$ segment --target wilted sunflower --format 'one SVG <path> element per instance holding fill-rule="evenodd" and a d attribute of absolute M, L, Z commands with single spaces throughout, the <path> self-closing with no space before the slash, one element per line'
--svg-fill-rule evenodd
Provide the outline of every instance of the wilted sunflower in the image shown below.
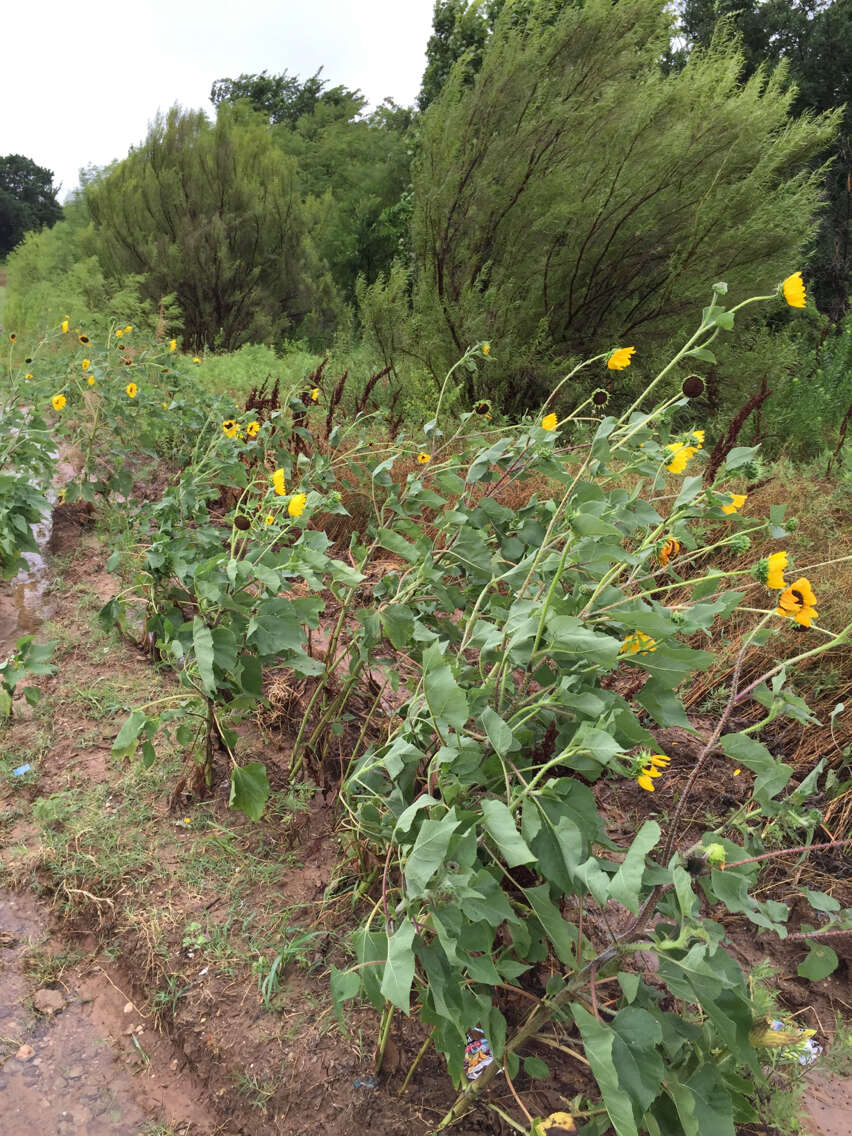
<path fill-rule="evenodd" d="M 657 552 L 657 558 L 658 562 L 661 566 L 665 567 L 673 556 L 677 556 L 681 547 L 679 541 L 673 537 L 668 537 Z"/>

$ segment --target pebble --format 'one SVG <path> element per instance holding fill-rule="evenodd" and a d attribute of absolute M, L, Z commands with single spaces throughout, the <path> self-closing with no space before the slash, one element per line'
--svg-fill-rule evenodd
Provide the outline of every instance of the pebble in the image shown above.
<path fill-rule="evenodd" d="M 25 1044 L 20 1046 L 15 1055 L 18 1060 L 25 1061 L 29 1061 L 34 1055 L 35 1051 L 32 1046 Z"/>
<path fill-rule="evenodd" d="M 33 996 L 33 1007 L 40 1013 L 49 1016 L 60 1012 L 65 1008 L 66 1002 L 61 992 L 57 990 L 49 988 L 42 988 L 35 992 Z"/>

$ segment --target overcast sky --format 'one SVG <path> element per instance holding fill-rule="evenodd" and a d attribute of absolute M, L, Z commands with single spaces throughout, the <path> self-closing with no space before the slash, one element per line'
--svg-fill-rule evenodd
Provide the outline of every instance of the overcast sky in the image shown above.
<path fill-rule="evenodd" d="M 389 97 L 406 106 L 415 100 L 425 63 L 425 47 L 431 28 L 433 0 L 151 0 L 131 6 L 105 0 L 7 0 L 0 23 L 0 40 L 3 46 L 3 95 L 0 113 L 0 155 L 19 153 L 54 172 L 54 184 L 62 182 L 61 201 L 78 183 L 78 169 L 91 164 L 101 166 L 123 156 L 146 136 L 148 123 L 158 111 L 174 104 L 211 111 L 208 94 L 215 79 L 265 71 L 309 77 L 321 66 L 330 86 L 341 84 L 362 91 L 374 105 Z"/>

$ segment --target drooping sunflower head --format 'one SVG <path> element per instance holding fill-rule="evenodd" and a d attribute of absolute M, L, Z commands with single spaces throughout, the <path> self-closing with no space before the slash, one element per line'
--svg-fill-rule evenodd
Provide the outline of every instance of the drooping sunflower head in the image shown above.
<path fill-rule="evenodd" d="M 17 337 L 16 333 L 12 332 L 11 334 L 10 332 L 8 337 L 11 343 L 15 343 L 17 339 Z"/>
<path fill-rule="evenodd" d="M 277 468 L 272 475 L 272 482 L 274 491 L 277 496 L 286 496 L 286 490 L 285 474 L 283 468 Z"/>
<path fill-rule="evenodd" d="M 785 278 L 781 285 L 781 291 L 785 300 L 789 306 L 797 308 L 804 308 L 806 305 L 806 291 L 800 270 Z"/>
<path fill-rule="evenodd" d="M 316 402 L 318 401 L 320 393 L 320 387 L 315 387 L 311 389 L 310 395 L 311 401 Z"/>
<path fill-rule="evenodd" d="M 632 357 L 636 350 L 634 346 L 614 349 L 609 355 L 607 359 L 607 368 L 611 370 L 620 370 L 624 369 L 630 365 L 632 361 Z"/>
<path fill-rule="evenodd" d="M 541 420 L 541 428 L 547 432 L 551 432 L 557 428 L 558 420 L 556 413 L 549 413 Z"/>
<path fill-rule="evenodd" d="M 779 551 L 759 560 L 752 570 L 752 574 L 763 584 L 773 590 L 784 590 L 787 586 L 784 577 L 784 573 L 788 565 L 788 553 L 784 551 Z"/>
<path fill-rule="evenodd" d="M 682 392 L 686 397 L 693 398 L 700 396 L 704 390 L 704 381 L 697 375 L 690 375 L 684 381 L 682 385 Z"/>
<path fill-rule="evenodd" d="M 602 408 L 606 406 L 609 401 L 610 396 L 608 391 L 599 387 L 591 394 L 591 400 L 594 406 L 598 408 Z"/>
<path fill-rule="evenodd" d="M 291 497 L 287 507 L 289 515 L 294 518 L 298 517 L 305 511 L 307 497 L 305 493 L 298 493 Z"/>
<path fill-rule="evenodd" d="M 679 541 L 670 535 L 657 549 L 657 559 L 659 564 L 665 568 L 671 558 L 678 555 L 681 547 Z"/>

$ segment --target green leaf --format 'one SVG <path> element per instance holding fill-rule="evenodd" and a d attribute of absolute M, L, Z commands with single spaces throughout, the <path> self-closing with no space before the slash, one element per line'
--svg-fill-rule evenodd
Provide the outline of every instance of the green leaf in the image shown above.
<path fill-rule="evenodd" d="M 675 693 L 654 678 L 651 678 L 634 699 L 649 712 L 658 725 L 665 727 L 678 726 L 692 731 L 692 725 L 687 716 L 682 703 Z"/>
<path fill-rule="evenodd" d="M 333 964 L 331 968 L 330 985 L 335 1015 L 340 1025 L 344 1026 L 342 1007 L 343 1003 L 357 996 L 361 985 L 359 974 L 355 971 L 340 971 Z"/>
<path fill-rule="evenodd" d="M 481 800 L 481 806 L 485 828 L 496 844 L 499 852 L 510 868 L 536 861 L 536 856 L 527 845 L 516 828 L 514 817 L 504 802 L 493 798 Z"/>
<path fill-rule="evenodd" d="M 685 1086 L 692 1093 L 694 1104 L 694 1112 L 700 1136 L 712 1133 L 712 1136 L 735 1136 L 731 1096 L 725 1087 L 716 1068 L 709 1064 L 702 1064 L 688 1079 Z"/>
<path fill-rule="evenodd" d="M 576 928 L 564 920 L 559 910 L 550 898 L 550 888 L 547 884 L 532 888 L 523 889 L 524 893 L 553 945 L 559 959 L 568 967 L 576 962 Z"/>
<path fill-rule="evenodd" d="M 617 1035 L 610 1027 L 600 1022 L 578 1003 L 572 1003 L 571 1011 L 582 1037 L 586 1057 L 601 1091 L 602 1098 L 617 1136 L 638 1136 L 637 1128 L 630 1096 L 621 1088 L 613 1059 L 613 1045 Z"/>
<path fill-rule="evenodd" d="M 213 669 L 214 655 L 214 645 L 211 631 L 200 616 L 196 615 L 193 620 L 193 643 L 200 676 L 203 688 L 209 697 L 215 697 L 217 686 Z"/>
<path fill-rule="evenodd" d="M 444 656 L 441 646 L 435 642 L 423 652 L 424 688 L 427 703 L 432 716 L 440 723 L 446 723 L 460 730 L 464 727 L 470 715 L 465 693 L 456 681 L 450 668 L 443 660 Z"/>
<path fill-rule="evenodd" d="M 425 820 L 420 826 L 415 843 L 405 865 L 406 892 L 412 898 L 422 895 L 432 877 L 445 857 L 452 835 L 461 822 L 455 815 L 456 811 L 452 810 L 440 820 Z"/>
<path fill-rule="evenodd" d="M 759 446 L 753 447 L 736 447 L 729 452 L 725 460 L 725 467 L 730 470 L 734 470 L 739 468 L 752 462 L 759 451 Z"/>
<path fill-rule="evenodd" d="M 841 903 L 834 897 L 822 892 L 806 889 L 805 893 L 809 902 L 814 909 L 822 912 L 831 913 L 841 910 Z"/>
<path fill-rule="evenodd" d="M 830 974 L 837 968 L 839 961 L 837 954 L 828 945 L 812 942 L 808 944 L 808 955 L 797 968 L 797 974 L 812 981 L 820 981 Z"/>
<path fill-rule="evenodd" d="M 123 724 L 112 746 L 112 756 L 117 758 L 130 757 L 135 753 L 139 742 L 139 738 L 148 720 L 147 716 L 143 711 L 133 710 Z"/>
<path fill-rule="evenodd" d="M 695 347 L 686 353 L 687 355 L 695 357 L 716 365 L 717 360 L 713 352 L 707 348 L 701 347 Z"/>
<path fill-rule="evenodd" d="M 720 740 L 719 745 L 725 754 L 758 775 L 755 781 L 753 792 L 755 798 L 759 803 L 764 804 L 778 793 L 786 785 L 793 773 L 792 767 L 775 759 L 765 746 L 743 733 L 725 734 Z"/>
<path fill-rule="evenodd" d="M 703 476 L 685 476 L 680 492 L 677 497 L 674 504 L 675 509 L 682 505 L 687 504 L 696 498 L 701 491 L 703 486 Z"/>
<path fill-rule="evenodd" d="M 378 528 L 377 535 L 380 545 L 410 563 L 418 563 L 424 559 L 424 555 L 417 547 L 406 540 L 399 533 L 383 528 Z"/>
<path fill-rule="evenodd" d="M 536 1057 L 526 1057 L 523 1061 L 524 1072 L 533 1079 L 549 1079 L 550 1075 L 550 1070 L 546 1063 Z"/>
<path fill-rule="evenodd" d="M 406 919 L 388 940 L 388 954 L 380 989 L 383 996 L 407 1015 L 410 1009 L 410 991 L 415 969 L 415 956 L 412 948 L 416 929 L 410 921 Z"/>
<path fill-rule="evenodd" d="M 503 719 L 490 707 L 486 707 L 480 716 L 480 720 L 496 753 L 502 756 L 518 747 L 511 729 Z"/>
<path fill-rule="evenodd" d="M 262 815 L 265 804 L 270 794 L 270 790 L 265 767 L 262 763 L 252 762 L 243 767 L 236 766 L 232 771 L 229 806 L 237 809 L 254 821 L 258 821 Z"/>
<path fill-rule="evenodd" d="M 649 820 L 643 824 L 615 875 L 611 881 L 609 889 L 611 898 L 615 899 L 626 907 L 634 914 L 638 914 L 641 883 L 645 868 L 645 856 L 660 841 L 661 831 L 659 824 L 655 821 Z"/>

